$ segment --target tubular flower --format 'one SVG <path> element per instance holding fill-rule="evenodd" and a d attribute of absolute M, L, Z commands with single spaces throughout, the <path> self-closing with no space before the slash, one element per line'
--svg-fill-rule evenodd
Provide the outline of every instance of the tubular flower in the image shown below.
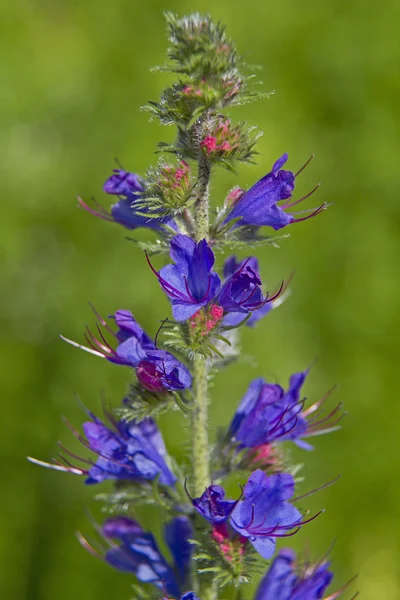
<path fill-rule="evenodd" d="M 205 238 L 197 243 L 188 236 L 179 234 L 170 241 L 170 255 L 175 264 L 168 264 L 157 273 L 150 264 L 158 279 L 162 288 L 172 302 L 172 310 L 174 318 L 178 321 L 183 321 L 189 318 L 215 298 L 220 288 L 220 279 L 217 273 L 211 271 L 214 264 L 214 255 Z"/>
<path fill-rule="evenodd" d="M 236 326 L 245 319 L 246 314 L 253 313 L 254 318 L 252 322 L 252 325 L 270 311 L 274 306 L 274 302 L 278 302 L 278 298 L 282 290 L 283 286 L 272 296 L 263 297 L 261 286 L 262 284 L 259 273 L 258 260 L 254 257 L 250 257 L 240 262 L 237 261 L 235 256 L 228 258 L 224 265 L 224 275 L 225 279 L 218 298 L 218 302 L 227 314 L 224 318 L 223 325 L 228 326 Z"/>
<path fill-rule="evenodd" d="M 321 407 L 329 394 L 304 410 L 304 401 L 300 397 L 301 389 L 308 373 L 308 370 L 295 374 L 290 378 L 289 389 L 285 392 L 282 387 L 276 384 L 269 384 L 262 378 L 255 379 L 250 385 L 235 414 L 229 429 L 229 439 L 239 443 L 239 448 L 256 448 L 260 450 L 266 445 L 276 442 L 288 440 L 294 441 L 297 445 L 306 449 L 312 449 L 311 445 L 305 442 L 301 438 L 330 432 L 336 429 L 336 425 L 343 416 L 340 412 L 341 404 L 337 405 L 329 414 L 325 416 Z"/>
<path fill-rule="evenodd" d="M 281 473 L 268 476 L 261 470 L 256 470 L 251 474 L 243 491 L 243 499 L 235 500 L 225 500 L 225 491 L 219 486 L 213 485 L 208 488 L 200 498 L 192 499 L 192 503 L 196 510 L 213 525 L 213 538 L 223 544 L 230 540 L 239 537 L 240 543 L 244 543 L 248 540 L 262 557 L 269 559 L 274 553 L 276 537 L 284 537 L 295 534 L 299 527 L 309 521 L 302 521 L 301 513 L 288 501 L 294 494 L 294 480 L 290 474 Z"/>
<path fill-rule="evenodd" d="M 168 458 L 163 438 L 154 421 L 150 418 L 145 419 L 138 423 L 134 421 L 116 421 L 110 413 L 105 413 L 110 425 L 106 425 L 90 412 L 91 421 L 83 423 L 84 437 L 67 422 L 68 426 L 85 448 L 91 450 L 97 457 L 96 461 L 89 460 L 78 456 L 67 449 L 60 443 L 59 444 L 65 454 L 89 466 L 85 469 L 75 466 L 61 454 L 59 456 L 62 462 L 47 463 L 29 457 L 30 461 L 41 466 L 78 475 L 87 475 L 85 483 L 90 484 L 100 483 L 106 480 L 127 480 L 141 482 L 148 480 L 154 480 L 157 476 L 162 485 L 174 485 L 177 479 L 168 466 Z"/>
<path fill-rule="evenodd" d="M 304 166 L 297 174 L 281 169 L 288 159 L 288 154 L 284 153 L 274 164 L 271 171 L 250 188 L 237 202 L 225 220 L 226 223 L 234 219 L 241 219 L 233 226 L 270 226 L 277 231 L 291 223 L 299 222 L 314 216 L 326 207 L 325 203 L 315 210 L 308 211 L 308 216 L 296 217 L 297 213 L 288 213 L 284 211 L 290 209 L 311 195 L 317 188 L 299 200 L 290 202 L 294 188 L 296 176 L 302 171 Z M 277 204 L 285 199 L 284 205 Z"/>
<path fill-rule="evenodd" d="M 122 421 L 114 422 L 114 429 L 107 428 L 102 422 L 92 415 L 93 420 L 83 424 L 84 432 L 90 449 L 98 455 L 96 463 L 89 469 L 86 483 L 90 484 L 102 482 L 107 479 L 130 480 L 152 480 L 158 476 L 161 484 L 168 485 L 173 485 L 177 479 L 166 464 L 167 455 L 165 445 L 161 434 L 153 420 L 149 418 L 144 420 L 139 423 Z"/>
<path fill-rule="evenodd" d="M 321 600 L 325 597 L 325 600 L 333 600 L 342 594 L 343 589 L 327 597 L 323 595 L 333 579 L 333 574 L 329 569 L 330 563 L 325 561 L 321 561 L 317 564 L 304 566 L 296 564 L 296 560 L 295 553 L 290 549 L 283 549 L 274 560 L 266 574 L 262 580 L 256 593 L 255 600 Z"/>
<path fill-rule="evenodd" d="M 97 203 L 92 207 L 85 203 L 82 199 L 78 198 L 79 204 L 86 210 L 92 214 L 105 220 L 118 223 L 128 229 L 132 230 L 143 227 L 158 230 L 165 224 L 174 228 L 175 224 L 169 217 L 160 218 L 150 217 L 146 217 L 146 209 L 139 204 L 143 187 L 140 177 L 132 173 L 119 169 L 115 169 L 112 174 L 106 181 L 103 187 L 104 191 L 108 194 L 118 196 L 120 200 L 111 206 L 110 213 Z"/>
<path fill-rule="evenodd" d="M 121 545 L 108 550 L 105 555 L 105 561 L 119 570 L 134 573 L 138 580 L 144 583 L 151 583 L 173 598 L 181 598 L 181 588 L 184 587 L 190 570 L 191 550 L 192 527 L 188 518 L 184 516 L 177 517 L 165 526 L 164 533 L 167 544 L 171 551 L 174 561 L 173 567 L 166 561 L 160 551 L 153 535 L 149 532 L 145 532 L 137 522 L 129 518 L 121 516 L 109 519 L 104 523 L 102 531 L 105 538 L 112 538 L 120 540 Z"/>
<path fill-rule="evenodd" d="M 192 377 L 186 366 L 184 365 L 169 352 L 157 349 L 152 339 L 147 335 L 134 318 L 131 312 L 127 310 L 118 310 L 113 317 L 118 327 L 117 333 L 113 331 L 106 321 L 97 314 L 101 324 L 107 332 L 115 337 L 118 343 L 115 349 L 107 342 L 98 324 L 98 331 L 101 339 L 96 338 L 88 328 L 85 336 L 91 348 L 87 348 L 63 337 L 68 342 L 91 353 L 105 358 L 110 362 L 135 368 L 138 379 L 145 388 L 153 392 L 161 392 L 165 390 L 176 390 L 185 389 L 191 387 Z"/>
<path fill-rule="evenodd" d="M 197 512 L 214 525 L 225 522 L 231 514 L 237 503 L 237 501 L 231 500 L 225 500 L 225 491 L 221 486 L 213 484 L 206 489 L 200 498 L 192 499 L 192 503 Z"/>

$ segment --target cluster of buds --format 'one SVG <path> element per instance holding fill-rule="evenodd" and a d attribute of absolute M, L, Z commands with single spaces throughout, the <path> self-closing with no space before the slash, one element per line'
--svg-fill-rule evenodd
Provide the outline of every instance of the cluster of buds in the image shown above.
<path fill-rule="evenodd" d="M 175 164 L 167 163 L 161 160 L 159 164 L 155 169 L 149 169 L 144 185 L 144 190 L 142 195 L 143 201 L 143 206 L 148 207 L 150 206 L 153 213 L 164 216 L 168 214 L 172 217 L 182 212 L 189 205 L 194 185 L 191 178 L 191 170 L 186 161 L 182 160 Z"/>
<path fill-rule="evenodd" d="M 203 100 L 203 102 L 213 108 L 222 108 L 232 103 L 240 91 L 242 86 L 242 81 L 239 79 L 231 79 L 212 81 L 204 78 L 197 82 L 192 82 L 184 85 L 181 91 L 184 96 L 191 98 L 195 98 Z"/>
<path fill-rule="evenodd" d="M 194 314 L 189 320 L 189 325 L 193 335 L 202 337 L 207 336 L 213 331 L 223 318 L 224 312 L 223 308 L 213 303 L 208 309 L 201 309 Z"/>
<path fill-rule="evenodd" d="M 252 162 L 255 153 L 254 148 L 256 141 L 260 135 L 257 130 L 243 123 L 233 124 L 231 120 L 219 115 L 204 124 L 199 145 L 200 147 L 200 154 L 205 154 L 211 163 L 219 164 L 230 168 L 234 161 L 247 162 Z"/>
<path fill-rule="evenodd" d="M 158 183 L 160 187 L 164 190 L 164 193 L 174 197 L 178 194 L 187 193 L 190 187 L 190 177 L 191 171 L 189 166 L 186 162 L 182 160 L 177 167 L 170 165 L 163 166 L 160 170 L 161 177 Z"/>
<path fill-rule="evenodd" d="M 230 120 L 221 118 L 215 124 L 211 133 L 207 134 L 205 138 L 201 141 L 200 145 L 208 155 L 221 154 L 219 155 L 227 154 L 235 150 L 239 147 L 239 139 L 240 137 L 238 127 L 232 127 Z"/>

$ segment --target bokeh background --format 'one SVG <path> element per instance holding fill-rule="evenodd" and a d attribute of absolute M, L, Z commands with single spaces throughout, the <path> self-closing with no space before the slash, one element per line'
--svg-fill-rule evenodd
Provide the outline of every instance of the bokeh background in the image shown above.
<path fill-rule="evenodd" d="M 310 206 L 326 201 L 334 204 L 325 214 L 293 228 L 279 249 L 260 249 L 263 276 L 273 285 L 294 270 L 291 299 L 243 337 L 244 361 L 218 374 L 213 383 L 212 432 L 225 423 L 251 378 L 262 375 L 285 384 L 289 375 L 316 360 L 305 391 L 314 400 L 337 382 L 336 400 L 342 400 L 348 413 L 340 432 L 316 439 L 315 452 L 293 451 L 294 461 L 305 461 L 306 491 L 342 474 L 340 482 L 309 499 L 311 509 L 327 511 L 295 537 L 298 548 L 306 546 L 317 557 L 337 538 L 332 554 L 337 587 L 357 573 L 362 600 L 395 600 L 400 598 L 400 525 L 398 355 L 400 285 L 399 185 L 400 4 L 394 0 L 274 2 L 228 0 L 186 1 L 84 0 L 3 0 L 0 9 L 0 160 L 2 201 L 1 236 L 2 399 L 0 440 L 2 471 L 0 501 L 0 597 L 15 600 L 96 600 L 132 598 L 130 575 L 120 574 L 84 552 L 75 540 L 74 531 L 92 534 L 87 512 L 100 516 L 92 494 L 80 478 L 39 469 L 24 460 L 27 454 L 48 460 L 57 452 L 57 438 L 74 447 L 60 414 L 79 426 L 83 418 L 75 394 L 92 410 L 99 410 L 102 390 L 117 405 L 129 381 L 129 371 L 97 360 L 60 342 L 59 333 L 81 340 L 84 323 L 95 321 L 87 303 L 90 299 L 104 315 L 120 307 L 129 308 L 152 335 L 168 312 L 168 305 L 139 250 L 124 239 L 124 230 L 91 217 L 76 207 L 76 194 L 107 202 L 100 189 L 118 157 L 128 169 L 141 173 L 157 159 L 153 154 L 157 141 L 171 139 L 173 132 L 152 122 L 138 109 L 149 99 L 156 99 L 169 77 L 148 70 L 163 61 L 166 43 L 162 10 L 171 9 L 182 15 L 198 9 L 224 21 L 248 61 L 261 65 L 265 91 L 276 90 L 273 98 L 232 111 L 232 118 L 244 118 L 264 129 L 258 166 L 241 166 L 238 176 L 219 172 L 213 186 L 213 200 L 217 204 L 232 185 L 248 186 L 267 172 L 275 159 L 287 150 L 294 171 L 315 151 L 316 157 L 299 180 L 298 193 L 306 193 L 320 180 L 323 185 Z M 191 441 L 178 414 L 162 419 L 168 448 L 179 456 Z"/>

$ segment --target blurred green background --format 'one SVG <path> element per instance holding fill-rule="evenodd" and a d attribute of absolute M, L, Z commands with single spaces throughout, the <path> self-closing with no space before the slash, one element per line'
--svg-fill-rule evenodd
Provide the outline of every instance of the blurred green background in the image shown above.
<path fill-rule="evenodd" d="M 2 420 L 1 436 L 2 486 L 0 497 L 0 597 L 15 600 L 130 599 L 130 576 L 118 573 L 84 552 L 73 537 L 76 529 L 90 535 L 87 508 L 97 517 L 100 509 L 91 499 L 95 488 L 85 488 L 81 478 L 40 469 L 24 461 L 27 454 L 48 460 L 57 452 L 57 438 L 74 447 L 60 416 L 65 415 L 78 426 L 83 417 L 74 395 L 98 412 L 102 390 L 117 405 L 129 381 L 129 372 L 77 351 L 58 340 L 59 333 L 81 340 L 84 323 L 95 321 L 87 303 L 90 299 L 103 314 L 129 307 L 151 335 L 170 310 L 140 251 L 124 239 L 125 230 L 96 219 L 76 208 L 76 194 L 108 202 L 100 191 L 118 156 L 127 169 L 140 173 L 157 160 L 153 154 L 157 141 L 171 139 L 173 132 L 151 122 L 139 108 L 149 99 L 156 99 L 169 77 L 148 70 L 163 61 L 166 43 L 162 10 L 171 9 L 182 15 L 198 9 L 222 20 L 248 61 L 261 65 L 265 91 L 276 90 L 274 97 L 231 112 L 233 118 L 244 118 L 264 129 L 259 165 L 240 167 L 239 177 L 219 172 L 212 189 L 216 204 L 233 185 L 249 186 L 268 171 L 273 161 L 285 151 L 290 153 L 289 169 L 297 170 L 314 151 L 317 156 L 298 181 L 297 194 L 308 192 L 320 180 L 323 185 L 309 207 L 325 201 L 335 204 L 323 215 L 290 229 L 291 236 L 280 247 L 260 250 L 263 276 L 273 285 L 295 269 L 291 299 L 243 337 L 244 361 L 219 374 L 213 382 L 212 430 L 226 422 L 251 378 L 262 375 L 285 384 L 289 375 L 316 360 L 305 391 L 314 400 L 336 383 L 340 383 L 334 399 L 343 401 L 349 414 L 340 432 L 317 439 L 315 452 L 293 451 L 295 461 L 305 460 L 306 491 L 342 474 L 340 482 L 308 499 L 311 509 L 327 511 L 295 537 L 298 548 L 306 546 L 317 557 L 337 538 L 332 554 L 337 587 L 357 572 L 362 600 L 400 599 L 399 548 L 400 517 L 399 446 L 400 409 L 395 368 L 398 358 L 400 284 L 398 279 L 400 252 L 398 193 L 399 183 L 400 4 L 394 0 L 381 2 L 329 0 L 266 2 L 218 0 L 200 2 L 101 0 L 4 0 L 0 8 L 0 161 L 3 215 L 1 220 Z M 183 453 L 190 442 L 178 414 L 163 419 L 166 440 L 171 453 Z"/>

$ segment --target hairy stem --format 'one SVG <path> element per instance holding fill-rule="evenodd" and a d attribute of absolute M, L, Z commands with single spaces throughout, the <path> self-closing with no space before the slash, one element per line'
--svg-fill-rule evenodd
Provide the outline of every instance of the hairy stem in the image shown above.
<path fill-rule="evenodd" d="M 207 359 L 200 354 L 196 354 L 193 363 L 194 389 L 194 407 L 192 415 L 192 455 L 193 477 L 193 494 L 198 498 L 210 484 L 209 448 L 208 433 L 208 366 Z M 199 159 L 198 170 L 197 200 L 195 206 L 195 231 L 196 241 L 209 238 L 209 198 L 210 164 L 206 154 L 201 154 Z M 196 578 L 201 600 L 216 600 L 217 595 L 214 583 Z"/>
<path fill-rule="evenodd" d="M 209 459 L 208 426 L 207 420 L 208 386 L 207 372 L 208 370 L 207 359 L 198 353 L 193 360 L 194 388 L 194 406 L 192 422 L 193 448 L 192 452 L 193 472 L 193 492 L 196 497 L 200 496 L 210 484 Z M 198 195 L 195 207 L 195 224 L 196 240 L 208 239 L 209 225 L 209 192 L 210 166 L 206 155 L 201 155 L 198 167 Z"/>
<path fill-rule="evenodd" d="M 195 406 L 193 412 L 192 419 L 193 451 L 192 449 L 193 463 L 193 474 L 194 478 L 193 491 L 195 497 L 199 497 L 210 484 L 209 462 L 208 426 L 207 419 L 208 389 L 207 374 L 207 364 L 206 360 L 203 356 L 197 355 L 194 360 L 193 366 Z"/>
<path fill-rule="evenodd" d="M 196 241 L 200 241 L 202 239 L 208 239 L 209 235 L 209 192 L 210 170 L 210 166 L 207 155 L 205 153 L 200 155 L 198 166 L 198 189 L 197 200 L 195 206 Z"/>

